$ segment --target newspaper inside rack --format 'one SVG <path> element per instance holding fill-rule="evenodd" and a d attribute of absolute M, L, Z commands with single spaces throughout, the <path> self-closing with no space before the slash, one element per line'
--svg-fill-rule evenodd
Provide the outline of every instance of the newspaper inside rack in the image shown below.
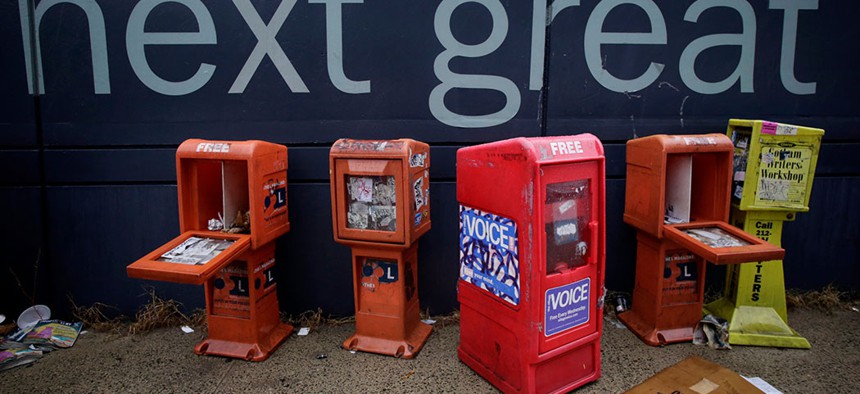
<path fill-rule="evenodd" d="M 749 245 L 749 243 L 741 239 L 737 238 L 721 229 L 716 227 L 707 227 L 709 228 L 689 229 L 684 230 L 685 233 L 695 239 L 711 247 L 717 248 L 726 247 L 737 247 Z"/>
<path fill-rule="evenodd" d="M 158 260 L 167 262 L 192 265 L 204 265 L 233 244 L 236 240 L 211 238 L 191 237 L 161 256 Z"/>

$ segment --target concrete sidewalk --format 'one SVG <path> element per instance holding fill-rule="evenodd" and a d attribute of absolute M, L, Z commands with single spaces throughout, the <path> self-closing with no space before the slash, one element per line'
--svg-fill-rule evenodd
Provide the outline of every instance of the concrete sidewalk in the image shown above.
<path fill-rule="evenodd" d="M 292 336 L 265 362 L 257 363 L 194 355 L 193 346 L 204 337 L 204 333 L 183 334 L 179 328 L 161 329 L 148 333 L 124 337 L 90 332 L 81 336 L 73 348 L 52 352 L 32 365 L 0 373 L 0 393 L 239 393 L 243 392 L 264 393 L 365 393 L 369 392 L 466 393 L 490 393 L 496 390 L 457 359 L 456 350 L 459 339 L 459 326 L 438 327 L 416 359 L 407 360 L 342 350 L 339 345 L 355 329 L 352 324 L 338 326 L 323 326 L 306 336 Z M 790 325 L 812 343 L 812 350 L 783 349 L 735 346 L 732 350 L 719 351 L 686 343 L 657 348 L 645 345 L 626 329 L 605 323 L 602 340 L 602 378 L 576 391 L 583 393 L 620 393 L 691 355 L 697 355 L 748 377 L 759 376 L 784 393 L 860 393 L 860 313 L 844 310 L 828 313 L 800 308 L 789 313 Z"/>

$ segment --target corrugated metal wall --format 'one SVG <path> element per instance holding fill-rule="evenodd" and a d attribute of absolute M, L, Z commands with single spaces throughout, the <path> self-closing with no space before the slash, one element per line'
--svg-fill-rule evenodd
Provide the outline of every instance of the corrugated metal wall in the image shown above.
<path fill-rule="evenodd" d="M 784 227 L 786 285 L 811 289 L 834 283 L 849 289 L 860 289 L 860 163 L 860 107 L 855 92 L 860 90 L 860 27 L 852 21 L 860 6 L 850 2 L 709 0 L 661 2 L 633 0 L 544 1 L 453 0 L 422 2 L 305 0 L 209 2 L 194 0 L 119 2 L 89 0 L 47 1 L 17 0 L 0 4 L 0 86 L 3 92 L 0 122 L 0 199 L 4 261 L 0 279 L 1 312 L 12 314 L 28 303 L 27 292 L 62 312 L 70 295 L 80 305 L 103 302 L 131 314 L 143 301 L 143 284 L 193 307 L 203 305 L 202 288 L 127 279 L 125 266 L 179 233 L 173 151 L 184 138 L 263 139 L 289 146 L 289 196 L 292 231 L 277 242 L 281 307 L 291 313 L 319 307 L 329 313 L 347 315 L 353 312 L 349 249 L 332 242 L 327 159 L 329 145 L 339 137 L 367 139 L 409 137 L 431 143 L 433 228 L 420 242 L 419 271 L 421 304 L 439 314 L 456 308 L 457 253 L 456 148 L 511 137 L 594 133 L 604 142 L 607 154 L 607 287 L 630 291 L 635 270 L 633 233 L 622 221 L 624 186 L 624 142 L 633 137 L 656 134 L 723 132 L 730 117 L 759 118 L 826 129 L 809 211 Z M 718 271 L 707 280 L 722 281 Z"/>

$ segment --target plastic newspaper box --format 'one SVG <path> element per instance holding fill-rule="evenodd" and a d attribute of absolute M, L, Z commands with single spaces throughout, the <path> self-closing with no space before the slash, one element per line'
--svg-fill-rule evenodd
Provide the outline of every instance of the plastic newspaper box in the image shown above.
<path fill-rule="evenodd" d="M 458 285 L 461 318 L 459 359 L 503 392 L 565 392 L 599 378 L 605 257 L 605 161 L 602 144 L 593 134 L 568 136 L 512 139 L 458 149 L 457 156 L 457 196 L 460 206 L 460 277 Z"/>
<path fill-rule="evenodd" d="M 785 255 L 782 249 L 752 236 L 728 224 L 732 176 L 733 146 L 727 136 L 720 134 L 699 135 L 656 135 L 627 141 L 627 177 L 624 221 L 637 229 L 637 261 L 632 308 L 619 315 L 619 319 L 644 342 L 653 346 L 692 340 L 695 324 L 701 319 L 704 290 L 705 260 L 718 265 L 778 259 Z"/>
<path fill-rule="evenodd" d="M 730 119 L 726 134 L 731 138 L 734 148 L 731 223 L 748 233 L 780 247 L 783 222 L 793 221 L 799 212 L 807 212 L 819 152 L 824 130 L 759 120 Z M 724 297 L 705 306 L 706 311 L 729 321 L 729 344 L 802 348 L 811 348 L 809 342 L 788 326 L 783 267 L 782 260 L 733 265 L 727 269 Z"/>
<path fill-rule="evenodd" d="M 419 237 L 430 229 L 429 181 L 429 148 L 427 144 L 409 139 L 374 141 L 342 139 L 334 143 L 330 152 L 330 165 L 333 229 L 335 241 L 351 247 L 354 283 L 354 295 L 356 315 L 356 332 L 343 343 L 343 348 L 406 358 L 415 358 L 431 333 L 431 327 L 420 321 L 419 315 L 417 250 Z"/>
<path fill-rule="evenodd" d="M 181 235 L 128 266 L 126 271 L 130 277 L 205 286 L 208 337 L 195 347 L 195 353 L 259 361 L 265 360 L 293 332 L 293 327 L 280 321 L 275 276 L 275 239 L 289 231 L 287 196 L 287 147 L 262 141 L 211 141 L 192 139 L 181 143 L 176 154 L 177 179 Z"/>

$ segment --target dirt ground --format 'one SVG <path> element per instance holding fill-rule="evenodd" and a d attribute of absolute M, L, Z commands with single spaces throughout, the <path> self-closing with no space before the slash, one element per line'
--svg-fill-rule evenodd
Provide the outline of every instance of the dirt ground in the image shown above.
<path fill-rule="evenodd" d="M 121 337 L 91 331 L 81 336 L 73 348 L 52 352 L 34 364 L 0 373 L 0 392 L 5 393 L 281 393 L 291 392 L 354 393 L 372 392 L 461 393 L 490 393 L 496 390 L 457 359 L 456 350 L 459 339 L 459 327 L 455 324 L 436 328 L 425 347 L 414 360 L 406 360 L 364 353 L 351 353 L 339 348 L 339 344 L 354 331 L 354 325 L 346 324 L 338 326 L 323 326 L 306 336 L 292 336 L 266 361 L 258 363 L 195 355 L 192 347 L 206 335 L 199 331 L 185 335 L 179 328 L 159 329 L 143 334 Z M 657 348 L 644 345 L 627 329 L 605 324 L 602 339 L 602 376 L 598 381 L 576 390 L 582 393 L 617 393 L 625 391 L 663 369 L 691 355 L 698 355 L 748 377 L 758 376 L 785 393 L 860 393 L 860 312 L 840 310 L 829 313 L 808 309 L 790 311 L 790 325 L 812 343 L 811 350 L 735 346 L 732 350 L 717 350 L 686 343 Z"/>

